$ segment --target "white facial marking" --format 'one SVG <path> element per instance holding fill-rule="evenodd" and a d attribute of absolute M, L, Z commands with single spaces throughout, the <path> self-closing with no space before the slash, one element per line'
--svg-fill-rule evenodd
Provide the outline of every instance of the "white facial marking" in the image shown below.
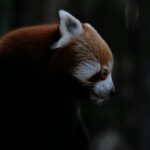
<path fill-rule="evenodd" d="M 82 25 L 81 22 L 69 13 L 63 10 L 61 10 L 59 11 L 60 23 L 60 27 L 59 27 L 60 29 L 61 37 L 59 41 L 53 46 L 53 48 L 57 48 L 62 47 L 69 43 L 72 40 L 70 39 L 82 33 L 83 31 Z"/>
<path fill-rule="evenodd" d="M 102 98 L 106 98 L 109 97 L 109 94 L 111 90 L 114 86 L 111 75 L 111 73 L 105 80 L 97 82 L 95 85 L 93 89 L 93 91 L 96 95 L 96 96 L 100 98 L 98 99 Z"/>
<path fill-rule="evenodd" d="M 84 80 L 88 79 L 98 72 L 100 71 L 100 64 L 97 62 L 91 61 L 87 61 L 82 63 L 76 68 L 75 67 L 75 71 L 73 75 L 77 78 L 82 81 L 86 81 Z"/>

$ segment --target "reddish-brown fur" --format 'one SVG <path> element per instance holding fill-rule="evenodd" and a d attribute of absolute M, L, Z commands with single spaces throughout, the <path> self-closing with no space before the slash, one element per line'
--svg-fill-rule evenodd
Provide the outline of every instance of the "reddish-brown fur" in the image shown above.
<path fill-rule="evenodd" d="M 94 30 L 90 30 L 92 29 L 85 25 L 83 26 L 84 28 L 84 37 L 85 37 L 84 39 L 87 44 L 88 42 L 88 48 L 90 52 L 90 53 L 94 54 L 94 57 L 97 58 L 97 59 L 100 63 L 102 65 L 106 65 L 108 62 L 113 60 L 113 57 L 110 49 L 106 43 L 100 36 L 100 35 L 95 32 L 92 31 Z"/>
<path fill-rule="evenodd" d="M 107 65 L 108 65 L 109 61 L 111 63 L 113 63 L 113 57 L 110 49 L 106 42 L 105 42 L 95 30 L 93 33 L 93 29 L 90 28 L 84 24 L 83 23 L 84 33 L 78 36 L 71 40 L 71 42 L 66 46 L 62 48 L 60 48 L 59 55 L 56 56 L 61 58 L 57 58 L 56 60 L 60 60 L 61 61 L 57 62 L 59 67 L 64 61 L 66 65 L 67 61 L 68 62 L 67 71 L 68 71 L 72 72 L 75 67 L 79 65 L 82 61 L 87 60 L 95 60 L 100 63 L 101 67 Z M 64 56 L 62 60 L 61 56 Z M 65 68 L 64 66 L 63 68 Z M 111 74 L 111 71 L 110 72 Z"/>
<path fill-rule="evenodd" d="M 0 45 L 0 54 L 14 53 L 18 53 L 17 54 L 31 62 L 37 62 L 43 58 L 44 56 L 45 58 L 45 50 L 49 49 L 51 45 L 51 40 L 52 40 L 57 36 L 58 32 L 58 25 L 56 24 L 52 25 L 45 25 L 29 27 L 22 28 L 8 33 L 1 38 Z"/>
<path fill-rule="evenodd" d="M 40 64 L 43 60 L 47 58 L 48 53 L 53 45 L 56 39 L 56 38 L 60 38 L 59 31 L 59 26 L 58 24 L 55 24 L 51 25 L 44 25 L 36 26 L 21 28 L 6 34 L 6 35 L 1 38 L 0 45 L 0 55 L 7 54 L 11 54 L 11 53 L 15 54 L 26 61 L 34 65 Z M 67 45 L 61 48 L 57 48 L 53 56 L 48 62 L 49 69 L 52 69 L 56 71 L 63 71 L 72 73 L 74 68 L 80 64 L 83 60 L 87 59 L 91 60 L 96 59 L 99 63 L 100 61 L 101 66 L 106 65 L 109 61 L 113 61 L 112 53 L 111 52 L 108 46 L 103 39 L 99 36 L 97 32 L 92 29 L 85 24 L 82 24 L 84 31 L 81 35 L 76 37 L 70 41 Z"/>
<path fill-rule="evenodd" d="M 101 64 L 101 67 L 108 65 L 109 61 L 111 63 L 113 63 L 113 57 L 110 49 L 106 42 L 105 42 L 95 30 L 93 33 L 93 29 L 90 28 L 84 24 L 81 25 L 83 25 L 84 33 L 74 38 L 65 46 L 56 50 L 57 51 L 55 55 L 56 56 L 52 58 L 60 61 L 53 61 L 55 64 L 52 65 L 50 60 L 50 65 L 54 66 L 57 70 L 63 69 L 63 71 L 73 73 L 74 69 L 77 66 L 85 60 L 95 60 Z M 110 72 L 108 73 L 111 73 L 111 69 Z"/>

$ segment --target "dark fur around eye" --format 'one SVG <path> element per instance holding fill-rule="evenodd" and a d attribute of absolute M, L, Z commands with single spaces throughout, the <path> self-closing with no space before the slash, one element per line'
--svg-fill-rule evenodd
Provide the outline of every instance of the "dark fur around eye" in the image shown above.
<path fill-rule="evenodd" d="M 89 79 L 87 80 L 90 82 L 94 83 L 100 80 L 100 73 L 99 72 L 97 73 Z"/>
<path fill-rule="evenodd" d="M 108 70 L 107 69 L 103 69 L 102 72 L 102 76 L 105 77 L 108 75 Z"/>

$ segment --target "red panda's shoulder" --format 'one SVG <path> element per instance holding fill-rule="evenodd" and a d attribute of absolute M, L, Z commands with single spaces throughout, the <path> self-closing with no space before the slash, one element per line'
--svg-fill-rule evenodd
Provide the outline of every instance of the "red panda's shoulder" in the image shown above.
<path fill-rule="evenodd" d="M 33 53 L 36 58 L 36 56 L 40 56 L 44 51 L 45 50 L 50 47 L 53 41 L 58 37 L 59 31 L 59 26 L 58 24 L 54 24 L 52 25 L 43 25 L 27 27 L 20 28 L 10 32 L 6 33 L 0 40 L 0 56 L 1 54 L 14 53 L 18 53 L 21 55 L 33 55 Z"/>

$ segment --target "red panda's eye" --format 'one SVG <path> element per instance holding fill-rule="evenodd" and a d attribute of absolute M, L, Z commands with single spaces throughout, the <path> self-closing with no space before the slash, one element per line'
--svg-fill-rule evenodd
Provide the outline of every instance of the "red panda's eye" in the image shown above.
<path fill-rule="evenodd" d="M 102 72 L 102 78 L 105 79 L 108 75 L 108 70 L 107 69 L 103 69 Z"/>

